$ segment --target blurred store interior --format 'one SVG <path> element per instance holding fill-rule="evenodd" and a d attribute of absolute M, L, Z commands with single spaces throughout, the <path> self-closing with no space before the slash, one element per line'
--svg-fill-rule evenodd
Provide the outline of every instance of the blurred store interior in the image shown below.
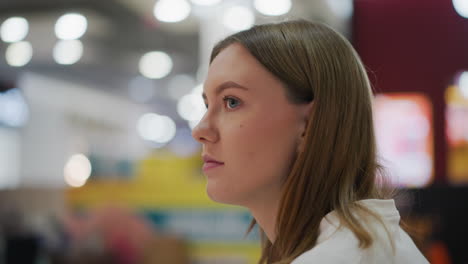
<path fill-rule="evenodd" d="M 252 217 L 245 209 L 217 204 L 209 200 L 205 193 L 205 180 L 201 170 L 200 145 L 191 138 L 191 130 L 206 111 L 200 95 L 211 49 L 216 41 L 229 34 L 259 24 L 297 18 L 324 22 L 344 34 L 352 43 L 365 63 L 375 90 L 375 125 L 380 153 L 391 176 L 391 182 L 401 191 L 396 200 L 402 216 L 415 242 L 431 263 L 468 263 L 468 1 L 463 0 L 189 0 L 0 0 L 0 263 L 120 263 L 124 264 L 141 263 L 254 264 L 258 259 L 260 251 L 258 233 L 243 237 Z"/>

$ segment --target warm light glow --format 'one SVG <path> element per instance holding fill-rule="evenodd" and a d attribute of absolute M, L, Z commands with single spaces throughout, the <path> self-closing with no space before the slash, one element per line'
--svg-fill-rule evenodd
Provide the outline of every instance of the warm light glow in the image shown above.
<path fill-rule="evenodd" d="M 80 187 L 84 185 L 91 174 L 92 170 L 91 164 L 89 160 L 85 155 L 81 154 L 75 154 L 68 160 L 64 168 L 64 176 L 66 183 L 73 187 Z"/>
<path fill-rule="evenodd" d="M 139 65 L 139 69 L 141 74 L 146 77 L 152 79 L 159 79 L 164 77 L 168 75 L 172 69 L 173 65 L 172 60 L 166 53 L 158 51 L 152 51 L 154 52 L 149 52 L 143 55 L 140 60 Z"/>
<path fill-rule="evenodd" d="M 83 46 L 80 40 L 62 40 L 57 42 L 53 50 L 53 56 L 55 61 L 59 64 L 66 65 L 70 65 L 75 63 L 78 62 L 81 58 L 83 54 Z"/>
<path fill-rule="evenodd" d="M 468 18 L 468 1 L 466 0 L 453 0 L 453 4 L 454 8 L 459 15 L 465 18 Z"/>
<path fill-rule="evenodd" d="M 170 117 L 156 114 L 154 113 L 147 113 L 142 116 L 139 120 L 137 125 L 137 129 L 139 134 L 142 138 L 146 140 L 151 141 L 158 143 L 166 143 L 173 139 L 176 133 L 176 126 L 174 122 Z"/>
<path fill-rule="evenodd" d="M 16 67 L 20 67 L 25 65 L 30 62 L 31 59 L 33 54 L 33 50 L 31 45 L 29 42 L 23 41 L 21 42 L 16 42 L 9 45 L 6 51 L 5 59 L 10 66 Z"/>
<path fill-rule="evenodd" d="M 291 8 L 292 5 L 291 0 L 255 0 L 254 5 L 257 11 L 265 15 L 272 16 L 277 16 L 285 14 L 289 12 Z"/>
<path fill-rule="evenodd" d="M 189 16 L 191 9 L 190 4 L 185 0 L 159 0 L 155 5 L 153 11 L 154 15 L 159 21 L 166 22 L 170 23 L 179 22 L 183 20 Z"/>
<path fill-rule="evenodd" d="M 80 14 L 76 13 L 70 13 L 62 16 L 58 19 L 55 25 L 55 33 L 58 38 L 64 40 L 73 40 L 82 37 L 85 33 L 87 29 L 88 23 L 86 17 Z"/>
<path fill-rule="evenodd" d="M 239 31 L 248 29 L 253 26 L 255 20 L 253 12 L 249 8 L 242 6 L 234 6 L 227 9 L 224 14 L 223 21 L 224 26 L 233 31 Z"/>
<path fill-rule="evenodd" d="M 4 21 L 1 26 L 0 30 L 0 34 L 1 38 L 4 42 L 17 42 L 23 40 L 27 35 L 29 30 L 29 26 L 28 22 L 25 18 L 21 17 L 11 17 Z"/>
<path fill-rule="evenodd" d="M 379 161 L 387 170 L 390 182 L 395 186 L 420 187 L 428 184 L 431 179 L 433 172 L 433 138 L 431 128 L 431 107 L 429 99 L 422 95 L 416 94 L 398 94 L 394 95 L 378 95 L 374 100 L 374 121 L 376 137 L 378 148 Z"/>

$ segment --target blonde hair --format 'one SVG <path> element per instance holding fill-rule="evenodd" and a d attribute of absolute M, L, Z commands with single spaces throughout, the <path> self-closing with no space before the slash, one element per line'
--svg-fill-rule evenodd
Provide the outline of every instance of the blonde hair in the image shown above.
<path fill-rule="evenodd" d="M 313 107 L 304 137 L 304 146 L 292 165 L 292 169 L 284 182 L 276 224 L 276 239 L 272 245 L 261 229 L 262 245 L 262 255 L 259 263 L 289 263 L 299 255 L 315 246 L 319 232 L 319 224 L 323 217 L 332 210 L 336 211 L 342 224 L 349 228 L 357 237 L 360 247 L 367 248 L 374 242 L 371 233 L 357 219 L 353 212 L 366 213 L 375 217 L 381 222 L 380 218 L 369 210 L 355 202 L 362 199 L 383 198 L 388 194 L 384 194 L 376 183 L 376 179 L 381 173 L 382 169 L 377 160 L 372 111 L 372 92 L 370 83 L 364 67 L 357 53 L 346 39 L 328 26 L 303 20 L 294 20 L 280 23 L 259 25 L 227 37 L 214 46 L 211 56 L 210 62 L 225 48 L 234 43 L 241 44 L 267 69 L 284 83 L 286 94 L 290 102 L 299 104 L 314 101 Z M 256 223 L 254 219 L 248 233 Z"/>

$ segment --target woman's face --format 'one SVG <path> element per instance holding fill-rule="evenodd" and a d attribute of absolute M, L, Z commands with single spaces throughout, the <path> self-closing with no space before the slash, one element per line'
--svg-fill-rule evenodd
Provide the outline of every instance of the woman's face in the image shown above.
<path fill-rule="evenodd" d="M 205 163 L 203 169 L 207 179 L 207 193 L 212 200 L 224 203 L 249 206 L 262 201 L 270 201 L 279 197 L 282 180 L 286 177 L 294 159 L 301 136 L 305 130 L 311 104 L 292 104 L 287 100 L 285 90 L 282 83 L 265 68 L 240 44 L 232 44 L 219 53 L 210 66 L 204 86 L 203 97 L 208 108 L 205 115 L 193 132 L 193 137 L 202 144 Z M 219 162 L 210 162 L 214 160 Z"/>

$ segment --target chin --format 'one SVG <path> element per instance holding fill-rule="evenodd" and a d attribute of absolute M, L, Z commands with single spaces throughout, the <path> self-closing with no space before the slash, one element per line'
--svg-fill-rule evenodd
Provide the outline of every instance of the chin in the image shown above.
<path fill-rule="evenodd" d="M 206 188 L 206 192 L 209 198 L 213 201 L 219 203 L 231 205 L 239 205 L 239 203 L 235 203 L 236 199 L 233 197 L 231 197 L 230 193 L 224 190 L 225 191 L 220 190 L 214 186 L 212 186 L 208 183 Z"/>

